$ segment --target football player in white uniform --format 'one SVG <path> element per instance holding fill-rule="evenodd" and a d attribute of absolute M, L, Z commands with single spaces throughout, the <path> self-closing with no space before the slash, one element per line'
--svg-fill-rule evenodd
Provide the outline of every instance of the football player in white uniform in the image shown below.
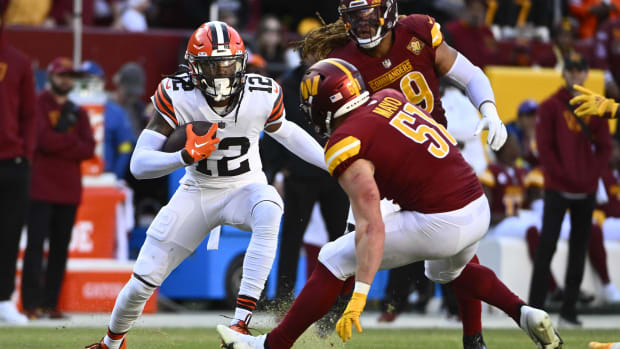
<path fill-rule="evenodd" d="M 224 224 L 253 232 L 245 255 L 241 285 L 231 328 L 246 333 L 249 320 L 263 289 L 275 256 L 283 203 L 275 189 L 268 185 L 261 166 L 258 147 L 260 134 L 263 130 L 299 157 L 326 170 L 321 146 L 300 127 L 286 120 L 282 100 L 282 89 L 273 79 L 255 74 L 245 74 L 247 55 L 242 39 L 235 29 L 222 22 L 203 23 L 192 35 L 187 46 L 186 57 L 189 71 L 163 79 L 151 100 L 158 112 L 139 137 L 131 162 L 131 170 L 136 178 L 141 179 L 164 176 L 181 167 L 187 168 L 179 188 L 166 206 L 162 208 L 147 231 L 147 236 L 134 267 L 134 273 L 117 298 L 106 336 L 88 349 L 126 349 L 125 335 L 139 316 L 152 293 L 181 262 L 192 253 L 212 229 Z M 160 151 L 169 136 L 176 127 L 186 127 L 187 141 L 184 149 L 174 153 Z M 188 122 L 207 121 L 214 124 L 205 136 L 196 136 Z"/>

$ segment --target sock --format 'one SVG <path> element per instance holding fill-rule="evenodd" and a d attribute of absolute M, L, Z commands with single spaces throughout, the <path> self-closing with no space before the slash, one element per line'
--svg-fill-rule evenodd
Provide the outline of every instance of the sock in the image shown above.
<path fill-rule="evenodd" d="M 265 342 L 266 346 L 272 349 L 286 349 L 291 348 L 294 343 L 310 325 L 325 315 L 329 311 L 339 295 L 342 291 L 344 282 L 333 275 L 320 261 L 299 295 L 282 321 L 276 328 L 269 333 Z"/>
<path fill-rule="evenodd" d="M 107 345 L 109 349 L 118 349 L 122 343 L 126 333 L 121 334 L 117 334 L 113 333 L 108 329 L 106 335 L 103 340 L 105 345 Z"/>
<path fill-rule="evenodd" d="M 480 299 L 474 299 L 461 295 L 460 292 L 455 292 L 459 310 L 459 314 L 462 322 L 463 332 L 463 336 L 472 336 L 482 331 L 481 315 L 482 309 Z M 469 263 L 479 265 L 479 261 L 477 255 L 475 255 Z"/>
<path fill-rule="evenodd" d="M 232 320 L 231 325 L 235 324 L 240 320 L 246 321 L 246 326 L 249 321 L 248 316 L 252 316 L 251 315 L 255 308 L 257 303 L 257 299 L 252 297 L 246 296 L 240 294 L 237 299 L 237 306 L 235 310 L 235 314 Z"/>
<path fill-rule="evenodd" d="M 528 250 L 530 259 L 533 263 L 534 261 L 537 246 L 539 242 L 540 232 L 536 226 L 531 226 L 526 232 L 526 239 L 528 246 Z M 558 287 L 557 283 L 554 276 L 552 272 L 550 272 L 549 285 L 549 291 L 554 292 Z"/>
<path fill-rule="evenodd" d="M 282 214 L 282 209 L 275 203 L 271 201 L 261 201 L 256 205 L 252 211 L 252 233 L 249 245 L 246 251 L 243 263 L 243 271 L 239 294 L 254 300 L 259 299 L 263 290 L 274 260 L 278 243 L 278 234 L 280 222 Z"/>
<path fill-rule="evenodd" d="M 136 276 L 132 276 L 128 282 L 123 288 L 119 294 L 112 312 L 109 327 L 109 332 L 117 334 L 123 334 L 128 332 L 142 312 L 147 301 L 153 293 L 156 287 L 147 285 L 142 281 L 137 279 Z"/>
<path fill-rule="evenodd" d="M 514 320 L 518 325 L 520 322 L 520 306 L 526 303 L 508 289 L 504 283 L 500 281 L 492 270 L 482 265 L 469 263 L 465 268 L 459 277 L 450 283 L 457 295 L 481 300 L 502 310 Z"/>
<path fill-rule="evenodd" d="M 304 247 L 306 254 L 306 278 L 309 278 L 316 266 L 318 262 L 318 257 L 321 247 L 312 244 L 304 243 Z"/>
<path fill-rule="evenodd" d="M 591 232 L 591 236 L 589 244 L 589 249 L 588 254 L 593 267 L 596 271 L 602 281 L 603 285 L 609 284 L 610 280 L 606 260 L 606 252 L 605 248 L 603 244 L 603 236 L 602 229 L 597 225 L 592 225 Z"/>

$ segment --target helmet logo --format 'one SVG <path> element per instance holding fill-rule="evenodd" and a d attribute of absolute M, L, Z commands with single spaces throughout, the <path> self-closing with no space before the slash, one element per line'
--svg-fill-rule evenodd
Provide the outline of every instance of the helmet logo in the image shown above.
<path fill-rule="evenodd" d="M 301 83 L 301 91 L 302 97 L 307 100 L 309 96 L 315 96 L 318 92 L 318 86 L 320 78 L 319 74 L 305 80 Z"/>

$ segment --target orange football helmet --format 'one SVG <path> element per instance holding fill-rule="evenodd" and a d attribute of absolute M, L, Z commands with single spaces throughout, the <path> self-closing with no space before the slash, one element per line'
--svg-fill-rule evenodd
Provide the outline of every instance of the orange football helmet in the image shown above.
<path fill-rule="evenodd" d="M 242 38 L 235 29 L 223 22 L 217 21 L 203 23 L 192 35 L 188 43 L 185 58 L 190 69 L 190 76 L 194 85 L 216 101 L 221 101 L 231 97 L 241 92 L 243 86 L 247 60 L 247 52 Z"/>

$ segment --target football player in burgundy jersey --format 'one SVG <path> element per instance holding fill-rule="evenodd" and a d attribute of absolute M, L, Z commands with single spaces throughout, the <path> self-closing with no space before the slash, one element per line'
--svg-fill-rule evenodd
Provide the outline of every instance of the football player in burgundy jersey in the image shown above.
<path fill-rule="evenodd" d="M 308 68 L 301 85 L 302 108 L 319 133 L 329 137 L 325 150 L 325 159 L 329 172 L 336 177 L 349 197 L 356 220 L 356 231 L 327 244 L 321 249 L 318 265 L 282 322 L 269 334 L 256 337 L 241 334 L 221 325 L 216 328 L 227 348 L 290 348 L 302 333 L 329 310 L 339 294 L 347 291 L 345 280 L 355 274 L 355 286 L 352 298 L 335 328 L 344 342 L 351 337 L 353 324 L 361 333 L 360 316 L 365 306 L 368 291 L 377 271 L 425 260 L 425 273 L 429 279 L 444 284 L 468 284 L 461 290 L 466 297 L 483 300 L 505 311 L 532 339 L 540 348 L 560 348 L 562 343 L 546 312 L 528 306 L 505 286 L 490 269 L 480 265 L 468 263 L 475 253 L 480 239 L 487 233 L 490 217 L 488 202 L 473 171 L 462 157 L 452 136 L 424 110 L 408 102 L 402 93 L 388 88 L 370 96 L 358 70 L 348 62 L 338 59 L 325 59 Z M 383 198 L 392 199 L 403 209 L 382 218 L 379 202 Z"/>
<path fill-rule="evenodd" d="M 507 136 L 506 130 L 498 115 L 490 82 L 481 69 L 475 66 L 464 56 L 444 42 L 440 24 L 430 16 L 419 14 L 399 17 L 396 0 L 340 0 L 339 8 L 340 20 L 310 32 L 302 42 L 304 59 L 311 56 L 317 59 L 328 57 L 344 59 L 358 68 L 370 93 L 374 93 L 384 88 L 393 88 L 402 92 L 410 102 L 430 113 L 434 119 L 445 127 L 447 123 L 441 103 L 439 91 L 439 78 L 445 75 L 464 87 L 473 105 L 480 110 L 483 117 L 476 128 L 475 133 L 479 134 L 484 128 L 489 130 L 487 141 L 494 151 L 499 149 L 505 141 Z"/>
<path fill-rule="evenodd" d="M 439 123 L 446 127 L 447 123 L 439 92 L 439 79 L 443 76 L 450 78 L 465 89 L 473 105 L 479 110 L 483 117 L 472 132 L 476 137 L 484 129 L 489 129 L 487 142 L 493 150 L 498 150 L 505 142 L 507 135 L 506 129 L 498 115 L 490 82 L 481 69 L 475 66 L 464 56 L 444 42 L 440 24 L 430 16 L 418 14 L 399 17 L 396 0 L 340 0 L 338 10 L 342 19 L 311 32 L 303 40 L 303 56 L 321 59 L 327 57 L 344 59 L 358 68 L 370 93 L 374 93 L 385 88 L 391 88 L 401 91 L 411 103 L 426 111 Z M 459 295 L 460 290 L 454 288 L 463 324 L 463 340 L 465 349 L 485 349 L 481 331 L 481 302 L 464 300 Z M 479 263 L 475 255 L 471 263 Z"/>

